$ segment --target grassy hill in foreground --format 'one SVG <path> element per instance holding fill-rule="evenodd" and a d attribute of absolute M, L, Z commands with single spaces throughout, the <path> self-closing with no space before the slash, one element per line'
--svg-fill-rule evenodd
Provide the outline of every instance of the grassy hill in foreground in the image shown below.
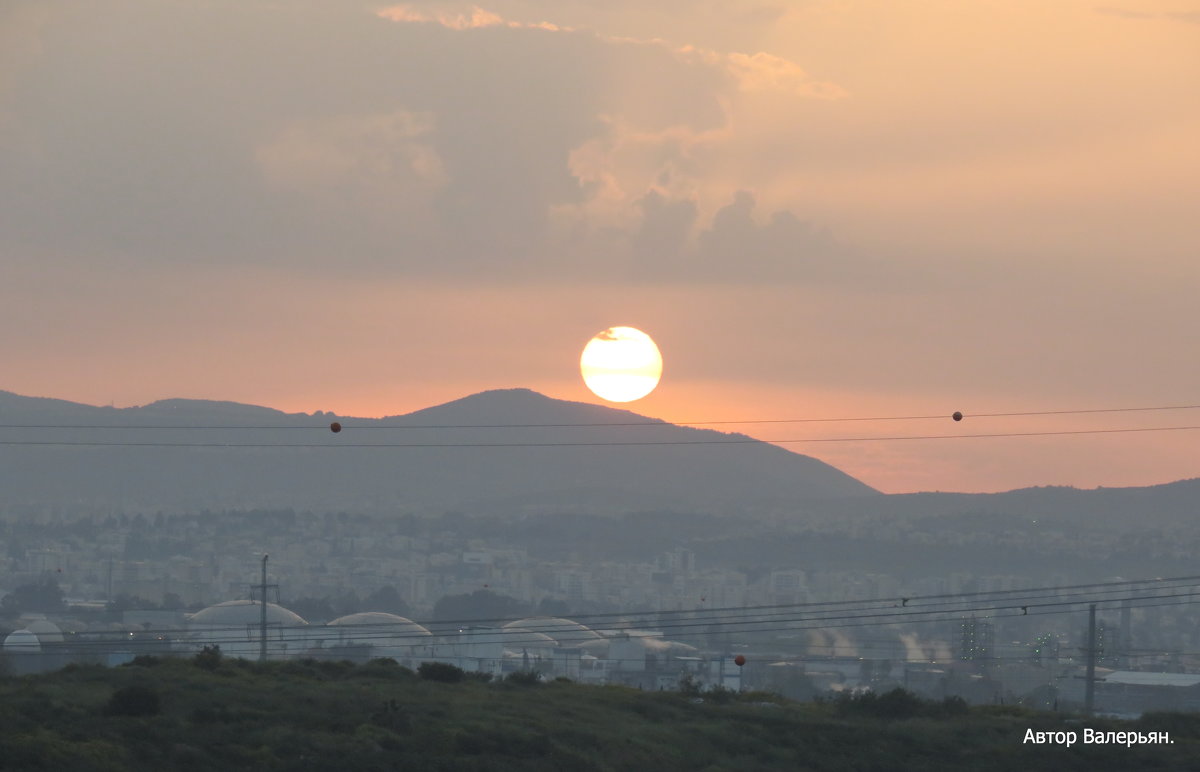
<path fill-rule="evenodd" d="M 647 693 L 620 687 L 588 687 L 565 682 L 538 684 L 433 681 L 381 659 L 365 665 L 314 661 L 259 664 L 239 660 L 209 661 L 207 669 L 191 659 L 144 660 L 124 667 L 75 666 L 56 673 L 0 680 L 0 770 L 279 769 L 404 770 L 951 770 L 1075 770 L 1188 769 L 1200 758 L 1200 715 L 1158 714 L 1133 722 L 1079 720 L 1009 708 L 978 708 L 918 701 L 905 693 L 859 701 L 800 704 L 765 695 Z M 1072 747 L 1024 744 L 1025 731 L 1082 730 L 1083 725 L 1096 729 L 1169 731 L 1174 744 L 1133 747 L 1077 744 Z"/>

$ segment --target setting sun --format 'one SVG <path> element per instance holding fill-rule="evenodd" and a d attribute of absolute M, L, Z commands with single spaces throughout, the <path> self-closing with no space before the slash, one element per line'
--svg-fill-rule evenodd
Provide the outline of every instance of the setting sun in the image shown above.
<path fill-rule="evenodd" d="M 581 355 L 580 366 L 583 379 L 590 390 L 602 399 L 613 402 L 630 402 L 644 397 L 654 390 L 661 378 L 663 361 L 658 347 L 648 335 L 632 327 L 613 327 L 598 333 L 586 345 Z"/>

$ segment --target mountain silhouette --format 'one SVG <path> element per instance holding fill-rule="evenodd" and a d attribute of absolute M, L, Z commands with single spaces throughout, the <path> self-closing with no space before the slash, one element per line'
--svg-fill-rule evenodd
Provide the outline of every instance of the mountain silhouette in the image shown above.
<path fill-rule="evenodd" d="M 653 510 L 750 514 L 796 508 L 810 502 L 879 496 L 875 490 L 824 462 L 743 435 L 677 426 L 625 410 L 549 398 L 525 388 L 484 392 L 405 415 L 370 420 L 326 413 L 298 414 L 230 402 L 170 399 L 135 408 L 98 407 L 0 392 L 0 504 L 15 511 L 138 512 L 284 507 L 318 511 L 422 513 L 452 511 L 518 514 L 560 511 L 596 513 Z M 345 428 L 336 434 L 328 428 L 335 419 Z"/>

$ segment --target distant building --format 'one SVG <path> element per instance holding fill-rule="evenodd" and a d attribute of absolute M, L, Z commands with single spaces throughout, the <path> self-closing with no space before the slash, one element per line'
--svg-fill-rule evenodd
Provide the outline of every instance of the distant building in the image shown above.
<path fill-rule="evenodd" d="M 689 549 L 682 547 L 665 553 L 659 559 L 660 568 L 665 571 L 673 573 L 692 574 L 696 571 L 695 553 Z"/>
<path fill-rule="evenodd" d="M 798 569 L 773 571 L 769 576 L 769 601 L 773 604 L 791 604 L 805 602 L 808 598 L 805 572 Z"/>
<path fill-rule="evenodd" d="M 1097 663 L 1109 667 L 1118 667 L 1122 645 L 1120 628 L 1110 622 L 1098 621 L 1096 628 L 1096 655 Z"/>
<path fill-rule="evenodd" d="M 1200 674 L 1168 673 L 1129 671 L 1112 671 L 1096 681 L 1095 696 L 1097 710 L 1107 713 L 1136 716 L 1148 711 L 1162 711 L 1191 712 L 1200 710 Z"/>
<path fill-rule="evenodd" d="M 961 621 L 959 627 L 959 644 L 956 655 L 958 659 L 968 661 L 980 661 L 989 660 L 994 657 L 994 627 L 992 623 L 970 617 Z"/>
<path fill-rule="evenodd" d="M 1043 633 L 1036 638 L 1031 645 L 1030 650 L 1030 659 L 1035 664 L 1050 664 L 1057 661 L 1059 654 L 1059 641 L 1052 633 Z"/>

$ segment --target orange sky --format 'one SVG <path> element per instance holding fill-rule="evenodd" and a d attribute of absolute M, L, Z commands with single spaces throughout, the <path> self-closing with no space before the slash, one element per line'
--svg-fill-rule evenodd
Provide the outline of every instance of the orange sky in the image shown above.
<path fill-rule="evenodd" d="M 661 388 L 629 409 L 673 421 L 914 415 L 1200 404 L 1198 340 L 1200 142 L 1200 4 L 1147 0 L 1108 8 L 1082 2 L 772 2 L 713 0 L 573 4 L 512 0 L 481 6 L 429 1 L 391 8 L 310 0 L 293 4 L 115 1 L 103 16 L 22 0 L 0 9 L 0 262 L 0 390 L 125 407 L 169 397 L 228 399 L 292 410 L 367 415 L 399 414 L 489 388 L 526 386 L 558 398 L 594 401 L 577 374 L 579 350 L 597 330 L 628 323 L 653 335 L 666 361 Z M 790 444 L 888 492 L 1150 484 L 1199 475 L 1200 431 L 1060 437 Z M 1196 411 L 1123 415 L 743 427 L 764 440 L 1199 425 Z"/>

